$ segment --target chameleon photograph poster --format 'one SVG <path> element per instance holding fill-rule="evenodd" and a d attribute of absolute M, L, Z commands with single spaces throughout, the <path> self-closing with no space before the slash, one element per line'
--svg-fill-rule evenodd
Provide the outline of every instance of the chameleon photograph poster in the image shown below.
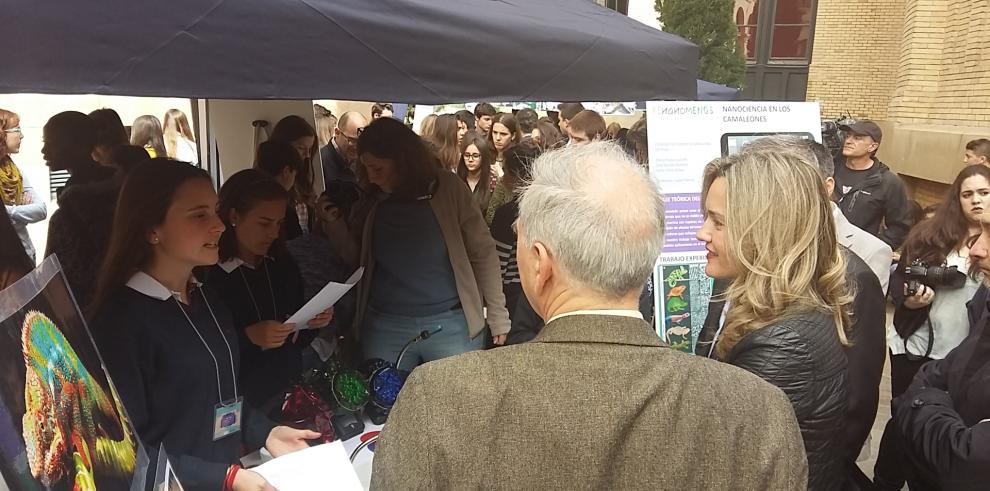
<path fill-rule="evenodd" d="M 90 491 L 143 489 L 148 458 L 138 444 L 137 436 L 110 381 L 84 321 L 68 289 L 57 258 L 51 256 L 34 271 L 0 293 L 0 488 L 15 491 L 70 490 Z"/>
<path fill-rule="evenodd" d="M 695 238 L 704 221 L 701 197 L 705 166 L 712 160 L 739 152 L 744 146 L 757 139 L 771 135 L 784 134 L 821 141 L 820 107 L 816 102 L 761 102 L 647 101 L 647 121 L 650 175 L 660 187 L 665 204 L 665 240 L 654 274 L 655 327 L 659 335 L 675 349 L 692 353 L 707 315 L 713 282 L 705 273 L 707 251 L 705 243 Z"/>

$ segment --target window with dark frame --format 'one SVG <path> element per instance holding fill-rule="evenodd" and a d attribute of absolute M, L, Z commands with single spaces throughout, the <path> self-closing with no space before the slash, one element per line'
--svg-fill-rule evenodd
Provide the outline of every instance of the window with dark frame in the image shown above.
<path fill-rule="evenodd" d="M 734 7 L 734 19 L 737 25 L 738 32 L 737 37 L 738 46 L 743 52 L 747 61 L 752 62 L 756 60 L 757 50 L 757 38 L 759 14 L 759 0 L 736 0 Z"/>
<path fill-rule="evenodd" d="M 812 0 L 790 0 L 776 2 L 775 8 L 770 55 L 770 60 L 804 60 L 808 59 L 811 36 Z"/>

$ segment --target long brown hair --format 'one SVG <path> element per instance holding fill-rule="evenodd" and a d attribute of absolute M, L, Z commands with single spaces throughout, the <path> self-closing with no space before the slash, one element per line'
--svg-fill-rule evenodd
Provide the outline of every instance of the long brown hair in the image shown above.
<path fill-rule="evenodd" d="M 157 117 L 150 115 L 139 116 L 132 124 L 130 143 L 135 146 L 150 147 L 154 150 L 157 158 L 167 158 L 167 153 L 164 144 L 163 130 L 160 122 Z"/>
<path fill-rule="evenodd" d="M 175 109 L 169 109 L 165 115 L 163 125 L 163 135 L 166 150 L 169 158 L 176 158 L 176 149 L 178 140 L 180 135 L 191 142 L 195 141 L 191 127 L 186 116 L 181 110 Z"/>
<path fill-rule="evenodd" d="M 378 118 L 366 127 L 358 139 L 358 156 L 369 153 L 379 158 L 392 160 L 397 176 L 397 187 L 391 195 L 402 198 L 413 198 L 429 194 L 431 186 L 436 179 L 438 170 L 437 159 L 419 136 L 400 122 L 392 118 Z"/>
<path fill-rule="evenodd" d="M 478 199 L 479 203 L 487 203 L 492 193 L 490 188 L 491 174 L 491 167 L 494 163 L 495 159 L 494 151 L 485 137 L 475 131 L 468 131 L 464 136 L 460 148 L 460 157 L 457 169 L 457 174 L 462 180 L 466 182 L 470 174 L 463 156 L 468 146 L 475 145 L 480 153 L 480 174 L 477 186 L 482 187 Z"/>
<path fill-rule="evenodd" d="M 459 160 L 458 139 L 457 135 L 458 129 L 457 119 L 455 115 L 451 114 L 443 114 L 438 117 L 434 125 L 432 137 L 432 141 L 436 147 L 437 154 L 444 168 L 448 170 L 456 170 Z"/>
<path fill-rule="evenodd" d="M 917 258 L 930 265 L 941 265 L 952 251 L 957 250 L 971 238 L 969 233 L 970 225 L 960 203 L 961 188 L 964 181 L 972 176 L 982 176 L 990 183 L 990 169 L 982 165 L 970 165 L 961 170 L 939 204 L 932 218 L 919 222 L 910 232 L 903 245 L 901 264 L 909 264 Z"/>
<path fill-rule="evenodd" d="M 97 315 L 134 274 L 146 267 L 153 257 L 153 248 L 147 239 L 152 230 L 163 223 L 177 191 L 186 181 L 201 179 L 211 182 L 209 174 L 199 168 L 170 159 L 156 158 L 138 165 L 129 173 L 120 192 L 114 216 L 112 230 L 106 254 L 102 261 L 95 295 L 87 311 L 90 316 Z"/>
<path fill-rule="evenodd" d="M 288 198 L 287 192 L 270 176 L 258 169 L 247 169 L 238 172 L 231 176 L 221 187 L 218 198 L 219 202 L 218 213 L 226 228 L 219 240 L 218 245 L 219 261 L 225 261 L 237 255 L 238 249 L 236 231 L 230 220 L 230 215 L 233 210 L 242 215 L 247 214 L 260 203 L 272 201 L 281 201 L 284 205 Z M 283 246 L 278 238 L 272 245 L 271 249 L 278 249 Z"/>
<path fill-rule="evenodd" d="M 310 206 L 315 206 L 315 199 L 316 195 L 314 187 L 315 177 L 313 163 L 319 148 L 319 139 L 315 129 L 303 118 L 297 115 L 290 115 L 283 118 L 275 125 L 270 136 L 270 140 L 282 141 L 290 144 L 296 140 L 306 137 L 313 137 L 313 143 L 310 149 L 308 158 L 305 159 L 303 170 L 297 173 L 294 190 L 299 201 Z"/>

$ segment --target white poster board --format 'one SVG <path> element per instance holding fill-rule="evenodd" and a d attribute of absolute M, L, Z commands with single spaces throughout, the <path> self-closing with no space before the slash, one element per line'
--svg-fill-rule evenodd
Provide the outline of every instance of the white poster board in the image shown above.
<path fill-rule="evenodd" d="M 661 337 L 677 349 L 692 352 L 707 313 L 712 281 L 704 272 L 706 257 L 705 244 L 694 237 L 703 223 L 701 196 L 704 167 L 712 160 L 738 152 L 746 143 L 764 136 L 778 134 L 793 134 L 821 141 L 819 103 L 791 102 L 673 102 L 649 101 L 647 107 L 650 174 L 660 185 L 666 206 L 665 244 L 654 274 L 656 327 Z"/>

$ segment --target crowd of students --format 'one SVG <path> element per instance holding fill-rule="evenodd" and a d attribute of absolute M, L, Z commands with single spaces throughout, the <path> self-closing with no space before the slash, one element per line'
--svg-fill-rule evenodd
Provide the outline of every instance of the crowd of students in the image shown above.
<path fill-rule="evenodd" d="M 392 117 L 389 104 L 376 104 L 369 119 L 355 111 L 336 116 L 317 106 L 317 129 L 297 115 L 283 118 L 256 151 L 253 168 L 231 175 L 216 192 L 207 173 L 195 166 L 195 141 L 185 116 L 175 109 L 166 114 L 164 132 L 156 117 L 141 116 L 128 134 L 114 110 L 59 113 L 45 125 L 43 154 L 50 168 L 71 173 L 49 225 L 48 255 L 56 254 L 142 441 L 153 449 L 163 442 L 187 489 L 265 489 L 262 477 L 236 465 L 243 450 L 265 446 L 275 457 L 302 448 L 318 434 L 279 425 L 285 392 L 306 368 L 318 365 L 334 350 L 344 361 L 394 360 L 405 344 L 425 328 L 442 328 L 427 342 L 415 344 L 402 359 L 403 370 L 473 351 L 538 340 L 569 292 L 592 288 L 636 301 L 635 315 L 652 322 L 652 283 L 621 249 L 638 234 L 605 236 L 639 285 L 627 291 L 610 284 L 613 271 L 570 277 L 576 270 L 613 264 L 598 239 L 539 248 L 519 235 L 524 192 L 542 196 L 539 208 L 590 235 L 600 235 L 642 210 L 615 210 L 568 187 L 589 177 L 573 162 L 611 161 L 638 187 L 647 162 L 645 118 L 628 129 L 607 126 L 603 116 L 570 102 L 545 119 L 529 108 L 506 114 L 483 102 L 473 110 L 425 118 L 419 135 Z M 697 233 L 709 251 L 706 273 L 715 279 L 715 291 L 696 353 L 746 370 L 779 389 L 787 399 L 804 447 L 795 469 L 806 467 L 808 489 L 870 488 L 855 462 L 876 417 L 880 377 L 889 346 L 895 415 L 885 433 L 876 471 L 876 485 L 894 487 L 938 482 L 947 466 L 969 478 L 974 460 L 918 447 L 917 437 L 951 439 L 946 445 L 987 444 L 976 416 L 990 417 L 986 405 L 970 409 L 949 429 L 937 433 L 904 408 L 920 377 L 942 381 L 940 407 L 953 409 L 958 391 L 966 391 L 962 404 L 982 404 L 985 393 L 970 388 L 985 363 L 982 320 L 987 314 L 980 288 L 987 259 L 985 210 L 990 200 L 990 144 L 972 143 L 965 167 L 932 217 L 911 228 L 895 198 L 860 192 L 876 184 L 889 194 L 903 191 L 874 156 L 880 140 L 878 127 L 851 126 L 842 158 L 834 159 L 820 143 L 785 137 L 767 137 L 706 166 L 702 196 L 705 224 Z M 0 190 L 8 216 L 0 231 L 17 239 L 18 248 L 4 243 L 4 287 L 30 269 L 34 252 L 24 226 L 45 219 L 45 204 L 12 163 L 22 138 L 16 114 L 0 111 L 5 137 L 0 146 Z M 284 321 L 328 281 L 343 281 L 360 265 L 366 270 L 355 292 L 302 327 Z M 954 266 L 968 276 L 958 284 L 920 284 L 909 292 L 905 270 L 908 265 Z M 577 171 L 540 189 L 539 164 Z M 215 420 L 231 411 L 240 417 L 236 437 L 216 433 Z M 886 335 L 884 310 L 888 282 L 895 309 L 893 329 Z M 548 297 L 553 273 L 578 283 Z M 324 192 L 316 194 L 316 164 L 322 166 Z M 566 195 L 574 199 L 574 208 L 554 209 Z M 986 458 L 984 451 L 967 447 L 973 459 Z M 901 253 L 890 277 L 892 249 Z M 946 382 L 947 370 L 966 376 Z"/>

